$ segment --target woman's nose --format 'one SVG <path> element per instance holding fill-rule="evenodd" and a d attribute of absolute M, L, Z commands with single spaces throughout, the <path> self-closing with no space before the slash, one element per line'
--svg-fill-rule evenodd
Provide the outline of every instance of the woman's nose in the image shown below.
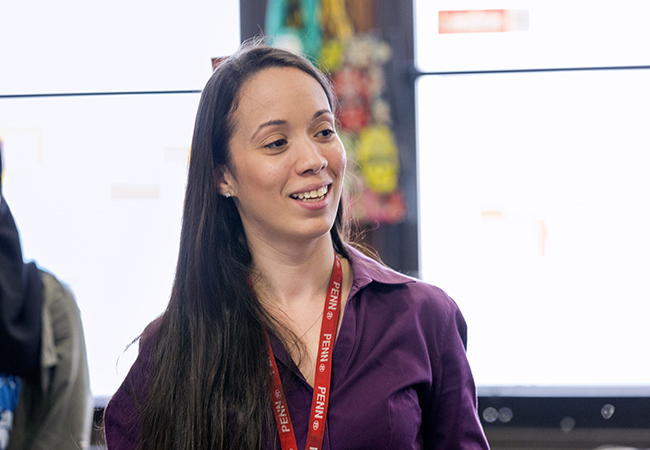
<path fill-rule="evenodd" d="M 297 168 L 299 173 L 318 173 L 327 167 L 328 163 L 327 159 L 323 155 L 317 145 L 311 142 L 302 145 L 302 151 L 301 149 Z"/>

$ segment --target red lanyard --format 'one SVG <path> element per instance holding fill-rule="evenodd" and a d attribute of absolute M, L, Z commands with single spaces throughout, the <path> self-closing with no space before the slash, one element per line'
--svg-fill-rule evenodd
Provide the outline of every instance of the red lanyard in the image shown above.
<path fill-rule="evenodd" d="M 331 362 L 332 348 L 337 329 L 340 307 L 342 276 L 342 267 L 339 258 L 335 254 L 335 261 L 325 303 L 315 372 L 314 389 L 306 446 L 306 450 L 320 450 L 322 445 L 329 402 L 329 395 L 331 375 Z M 273 374 L 272 400 L 281 444 L 283 450 L 298 450 L 294 431 L 273 352 L 270 343 L 267 338 L 270 362 Z"/>

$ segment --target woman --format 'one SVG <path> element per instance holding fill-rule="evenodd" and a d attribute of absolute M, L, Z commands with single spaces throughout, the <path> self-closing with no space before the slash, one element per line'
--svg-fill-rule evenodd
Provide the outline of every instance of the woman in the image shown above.
<path fill-rule="evenodd" d="M 146 329 L 141 339 L 139 357 L 105 411 L 107 449 L 353 449 L 488 448 L 476 412 L 476 393 L 465 354 L 465 323 L 456 305 L 441 290 L 397 273 L 369 259 L 346 244 L 341 198 L 346 164 L 345 150 L 335 130 L 336 104 L 328 80 L 305 59 L 285 51 L 260 45 L 246 45 L 217 69 L 203 91 L 194 130 L 176 278 L 167 311 Z"/>

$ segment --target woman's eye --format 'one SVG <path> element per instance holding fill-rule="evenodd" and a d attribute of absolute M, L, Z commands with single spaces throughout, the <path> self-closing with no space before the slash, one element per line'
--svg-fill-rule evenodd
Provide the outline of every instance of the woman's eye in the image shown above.
<path fill-rule="evenodd" d="M 327 138 L 330 137 L 335 134 L 334 130 L 330 129 L 326 129 L 321 131 L 316 135 L 319 136 Z"/>
<path fill-rule="evenodd" d="M 278 139 L 264 146 L 270 149 L 276 149 L 280 148 L 285 145 L 286 145 L 287 142 L 286 139 Z"/>

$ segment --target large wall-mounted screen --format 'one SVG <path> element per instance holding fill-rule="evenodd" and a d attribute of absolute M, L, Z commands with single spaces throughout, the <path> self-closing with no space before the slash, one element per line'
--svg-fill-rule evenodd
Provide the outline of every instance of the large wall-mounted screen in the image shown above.
<path fill-rule="evenodd" d="M 470 326 L 469 356 L 479 387 L 543 387 L 548 388 L 581 387 L 562 394 L 617 392 L 650 395 L 650 359 L 643 357 L 650 345 L 646 322 L 650 312 L 650 233 L 650 137 L 647 132 L 650 121 L 650 71 L 568 72 L 438 76 L 423 77 L 418 81 L 419 191 L 421 277 L 447 290 L 464 312 Z"/>
<path fill-rule="evenodd" d="M 469 354 L 480 396 L 547 397 L 650 397 L 650 359 L 643 357 L 650 345 L 644 319 L 650 314 L 650 288 L 647 281 L 650 270 L 650 135 L 650 60 L 645 43 L 650 41 L 650 29 L 642 23 L 650 12 L 650 3 L 640 0 L 613 2 L 505 1 L 477 0 L 460 2 L 415 0 L 416 96 L 417 107 L 420 276 L 444 288 L 459 303 L 470 325 Z"/>

